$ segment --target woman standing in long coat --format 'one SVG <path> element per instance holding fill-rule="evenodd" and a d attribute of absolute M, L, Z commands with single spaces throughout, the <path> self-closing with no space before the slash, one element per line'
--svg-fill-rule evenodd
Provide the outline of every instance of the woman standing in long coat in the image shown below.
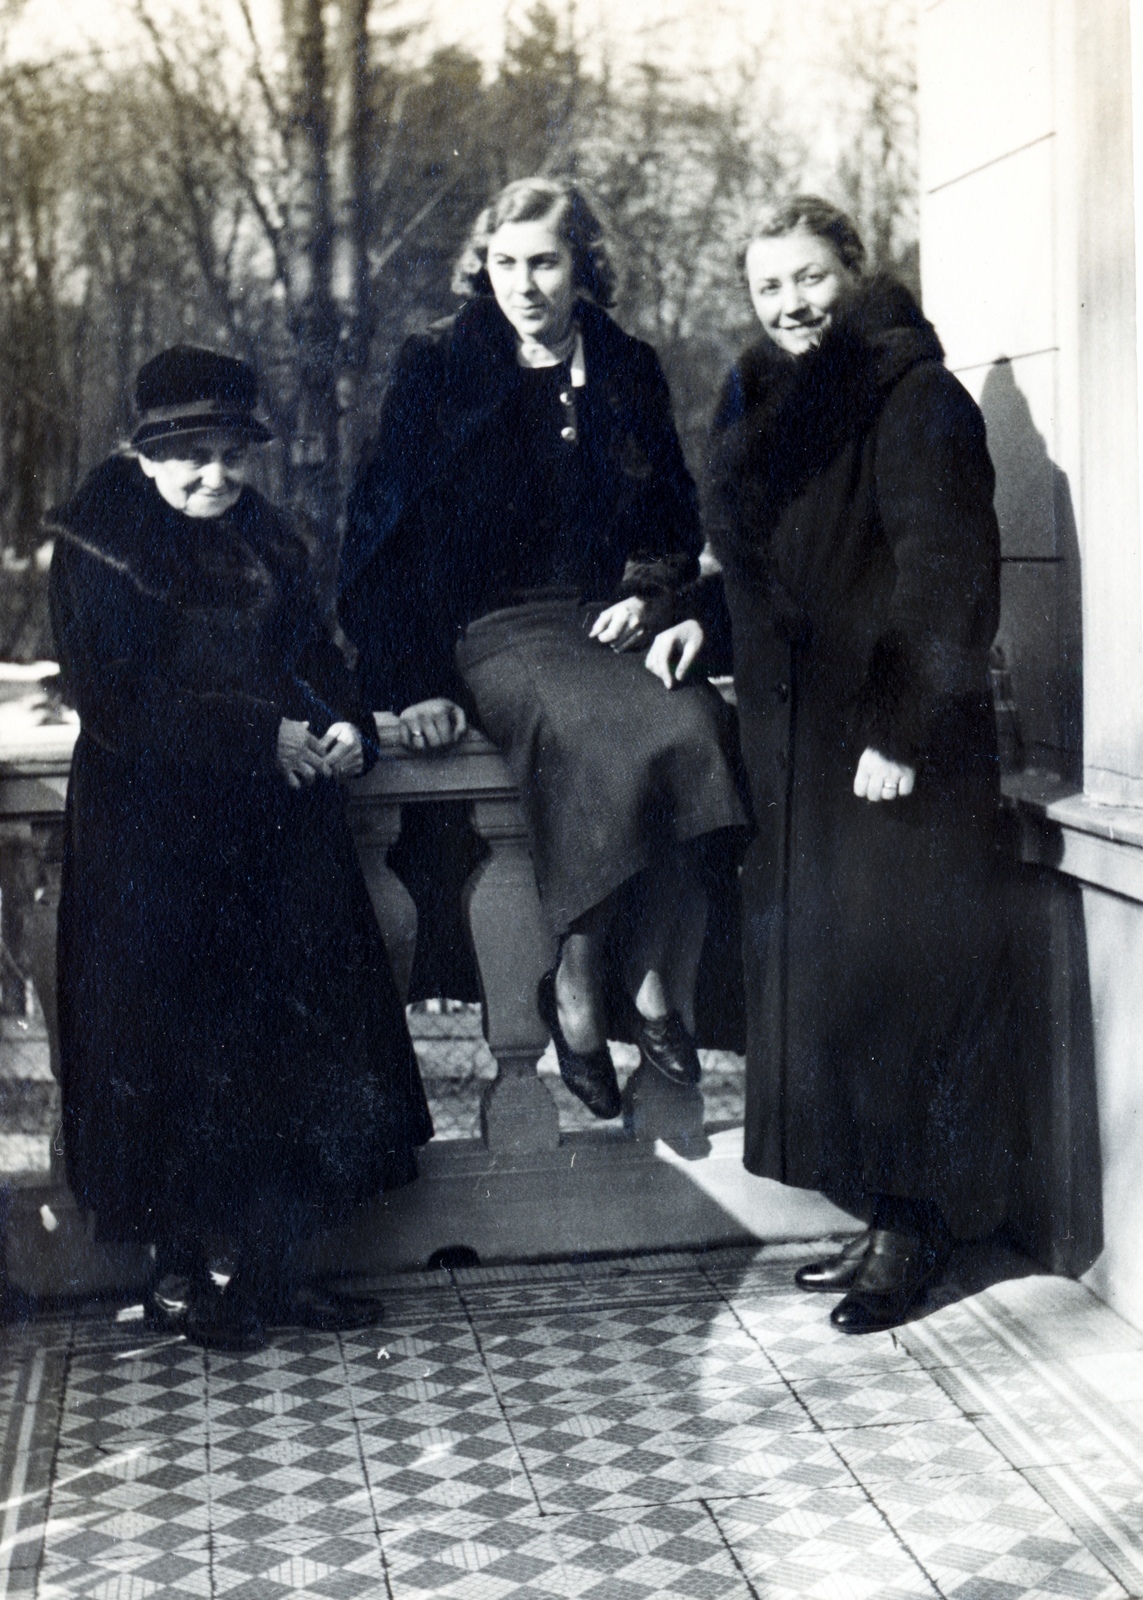
<path fill-rule="evenodd" d="M 743 873 L 749 1029 L 745 1165 L 753 1172 L 822 1191 L 872 1224 L 840 1258 L 801 1269 L 802 1287 L 848 1291 L 832 1319 L 848 1332 L 894 1324 L 941 1271 L 950 1239 L 982 1235 L 1003 1220 L 1009 1154 L 1002 1040 L 1007 1003 L 1002 924 L 994 876 L 998 770 L 987 664 L 999 608 L 999 536 L 992 506 L 993 478 L 980 411 L 943 365 L 940 343 L 907 291 L 891 279 L 862 280 L 863 246 L 850 220 L 825 202 L 801 195 L 762 218 L 746 256 L 748 286 L 765 335 L 730 372 L 713 428 L 713 542 L 725 569 L 744 753 L 760 830 Z"/>
<path fill-rule="evenodd" d="M 204 1343 L 256 1346 L 265 1321 L 331 1322 L 357 1314 L 297 1280 L 291 1257 L 304 1237 L 354 1203 L 416 1176 L 414 1151 L 433 1131 L 405 1020 L 356 857 L 336 779 L 361 771 L 376 733 L 319 612 L 307 549 L 283 516 L 243 482 L 250 444 L 270 437 L 253 416 L 256 382 L 246 364 L 196 347 L 175 347 L 143 366 L 136 388 L 141 417 L 131 451 L 108 458 L 50 521 L 56 540 L 51 576 L 52 618 L 66 692 L 82 718 L 69 784 L 58 954 L 63 1107 L 69 1184 L 104 1238 L 152 1242 L 158 1250 L 156 1316 L 176 1316 L 188 1297 L 187 1332 Z M 207 1270 L 223 1264 L 234 1273 L 222 1294 Z"/>

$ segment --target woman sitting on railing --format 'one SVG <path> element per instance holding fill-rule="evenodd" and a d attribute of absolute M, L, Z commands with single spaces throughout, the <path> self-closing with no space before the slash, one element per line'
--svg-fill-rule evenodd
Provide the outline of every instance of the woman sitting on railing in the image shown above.
<path fill-rule="evenodd" d="M 598 222 L 574 185 L 537 177 L 510 184 L 481 214 L 457 266 L 453 287 L 468 301 L 454 319 L 403 346 L 377 433 L 350 499 L 342 571 L 341 623 L 361 650 L 365 689 L 374 707 L 400 709 L 414 750 L 445 747 L 466 728 L 466 706 L 499 746 L 524 797 L 541 903 L 561 954 L 538 994 L 566 1084 L 600 1118 L 618 1114 L 620 1093 L 606 1042 L 602 971 L 605 939 L 620 915 L 627 925 L 626 984 L 638 1012 L 641 1057 L 678 1083 L 695 1083 L 701 1071 L 692 1035 L 694 988 L 707 913 L 702 854 L 695 842 L 746 820 L 723 749 L 727 716 L 717 694 L 703 680 L 680 688 L 702 644 L 700 624 L 676 617 L 678 589 L 697 575 L 701 541 L 696 496 L 675 432 L 666 382 L 651 348 L 622 333 L 602 309 L 612 303 L 612 272 Z"/>
<path fill-rule="evenodd" d="M 306 548 L 286 520 L 243 482 L 251 446 L 270 437 L 253 415 L 256 381 L 247 364 L 205 350 L 177 346 L 143 366 L 136 385 L 141 418 L 131 451 L 111 456 L 56 515 L 50 603 L 66 693 L 82 717 L 69 788 L 59 936 L 59 993 L 63 1107 L 69 1184 L 104 1238 L 153 1242 L 158 1254 L 153 1317 L 174 1319 L 198 1342 L 254 1348 L 268 1320 L 327 1326 L 360 1319 L 361 1310 L 302 1283 L 291 1261 L 302 1239 L 354 1202 L 416 1177 L 414 1151 L 433 1131 L 403 1013 L 356 858 L 336 780 L 363 771 L 363 717 L 353 681 L 319 614 Z M 232 1273 L 223 1292 L 210 1270 Z"/>

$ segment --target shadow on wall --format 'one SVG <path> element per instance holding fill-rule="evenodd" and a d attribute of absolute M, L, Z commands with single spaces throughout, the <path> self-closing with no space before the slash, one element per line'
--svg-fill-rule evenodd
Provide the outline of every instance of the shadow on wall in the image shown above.
<path fill-rule="evenodd" d="M 1033 824 L 1010 817 L 1009 925 L 1012 930 L 1016 1024 L 1012 1085 L 1019 1136 L 1010 1227 L 1018 1245 L 1054 1271 L 1078 1275 L 1090 1266 L 1102 1248 L 1101 1155 L 1097 1112 L 1092 1012 L 1082 894 L 1077 884 L 1044 867 L 1019 865 L 1018 830 Z M 1010 674 L 1026 765 L 1053 771 L 1066 781 L 1082 787 L 1082 641 L 1081 578 L 1077 533 L 1068 478 L 1052 459 L 1011 361 L 1002 358 L 988 370 L 980 400 L 997 477 L 995 502 L 1001 533 L 1002 571 L 1001 618 L 997 639 Z M 1041 838 L 1036 855 L 1043 860 L 1051 845 Z"/>
<path fill-rule="evenodd" d="M 1012 864 L 1008 881 L 1009 921 L 1012 937 L 1015 1039 L 1010 1068 L 1017 1138 L 1009 1223 L 1013 1243 L 1055 1272 L 1078 1277 L 1091 1266 L 1103 1249 L 1102 1158 L 1097 1098 L 1092 1002 L 1081 886 L 1039 866 Z"/>
<path fill-rule="evenodd" d="M 1077 533 L 1068 478 L 1052 459 L 1008 358 L 1001 358 L 987 373 L 980 400 L 987 427 L 988 446 L 997 474 L 995 503 L 1001 532 L 1002 568 L 1002 611 L 997 640 L 1010 671 L 1028 765 L 1051 770 L 1082 787 L 1082 638 L 1081 575 Z"/>

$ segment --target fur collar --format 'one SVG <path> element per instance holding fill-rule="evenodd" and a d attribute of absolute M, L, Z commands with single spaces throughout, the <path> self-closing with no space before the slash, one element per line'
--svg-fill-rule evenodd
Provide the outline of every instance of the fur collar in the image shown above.
<path fill-rule="evenodd" d="M 130 580 L 139 591 L 153 598 L 165 599 L 185 571 L 189 520 L 166 503 L 132 457 L 114 454 L 95 469 L 66 504 L 46 515 L 45 528 L 56 536 L 67 540 Z M 280 560 L 286 546 L 295 543 L 289 527 L 257 492 L 247 488 L 226 517 L 261 555 L 277 555 Z"/>
<path fill-rule="evenodd" d="M 784 512 L 827 467 L 846 443 L 869 432 L 890 390 L 917 363 L 944 359 L 940 341 L 906 288 L 887 276 L 875 278 L 847 302 L 818 351 L 796 359 L 785 354 L 767 337 L 746 350 L 727 380 L 713 424 L 710 469 L 712 493 L 712 544 L 726 567 L 740 579 L 757 581 L 768 574 L 767 544 Z"/>

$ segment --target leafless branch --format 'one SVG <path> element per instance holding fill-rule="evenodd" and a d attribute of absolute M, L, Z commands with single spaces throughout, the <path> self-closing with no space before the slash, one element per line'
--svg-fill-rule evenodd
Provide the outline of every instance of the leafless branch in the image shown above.
<path fill-rule="evenodd" d="M 427 218 L 458 185 L 463 174 L 458 173 L 423 204 L 399 233 L 390 239 L 382 249 L 371 253 L 370 258 L 373 280 L 379 277 L 388 263 Z"/>
<path fill-rule="evenodd" d="M 248 0 L 236 0 L 252 47 L 252 75 L 260 90 L 265 107 L 275 130 L 280 138 L 285 138 L 287 124 L 286 117 L 279 106 L 263 70 L 261 62 L 261 50 Z"/>

